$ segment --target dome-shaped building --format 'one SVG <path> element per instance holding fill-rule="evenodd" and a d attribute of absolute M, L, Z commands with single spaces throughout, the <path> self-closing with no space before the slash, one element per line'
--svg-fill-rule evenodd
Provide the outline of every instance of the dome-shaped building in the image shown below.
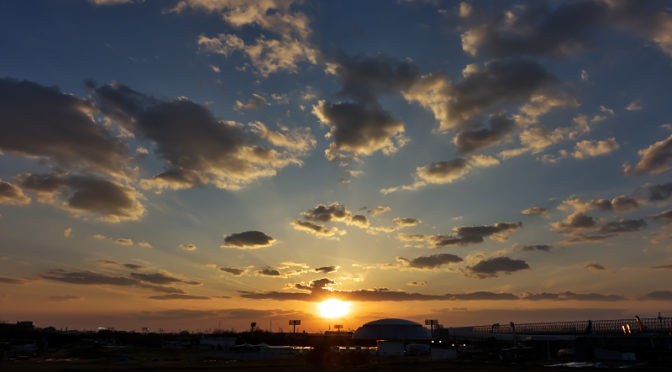
<path fill-rule="evenodd" d="M 400 319 L 381 319 L 364 324 L 353 333 L 353 339 L 366 340 L 407 341 L 431 340 L 431 332 L 420 324 L 408 320 Z"/>

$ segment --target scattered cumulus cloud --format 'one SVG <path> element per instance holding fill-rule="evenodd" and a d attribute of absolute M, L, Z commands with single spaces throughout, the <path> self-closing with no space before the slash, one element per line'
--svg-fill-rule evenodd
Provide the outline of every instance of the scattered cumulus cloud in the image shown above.
<path fill-rule="evenodd" d="M 275 239 L 260 231 L 246 231 L 244 232 L 231 234 L 225 237 L 224 242 L 220 247 L 223 248 L 246 249 L 256 249 L 269 247 L 275 243 Z"/>

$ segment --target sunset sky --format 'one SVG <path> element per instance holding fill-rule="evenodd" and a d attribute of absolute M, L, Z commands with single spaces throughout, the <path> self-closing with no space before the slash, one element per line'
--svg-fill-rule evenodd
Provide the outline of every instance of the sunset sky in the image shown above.
<path fill-rule="evenodd" d="M 672 123 L 672 11 L 664 1 L 516 1 L 104 0 L 0 1 L 0 321 L 34 320 L 37 325 L 87 329 L 108 325 L 120 329 L 246 329 L 253 320 L 263 329 L 289 330 L 289 319 L 302 319 L 301 331 L 322 331 L 339 322 L 349 330 L 377 318 L 438 319 L 444 327 L 514 321 L 607 319 L 672 314 Z M 350 302 L 350 311 L 340 319 L 322 318 L 319 303 L 332 297 Z"/>

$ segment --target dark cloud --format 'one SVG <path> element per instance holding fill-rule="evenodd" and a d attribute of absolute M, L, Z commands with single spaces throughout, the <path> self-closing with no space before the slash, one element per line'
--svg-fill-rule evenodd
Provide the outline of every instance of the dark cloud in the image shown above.
<path fill-rule="evenodd" d="M 385 154 L 394 153 L 407 142 L 403 136 L 404 130 L 404 125 L 402 121 L 393 117 L 378 105 L 374 104 L 367 105 L 358 103 L 333 103 L 320 100 L 317 105 L 313 106 L 313 112 L 324 125 L 328 126 L 330 130 L 326 137 L 332 140 L 328 149 L 324 151 L 326 156 L 330 161 L 370 155 L 377 151 L 381 151 Z"/>
<path fill-rule="evenodd" d="M 567 292 L 555 293 L 542 293 L 536 294 L 530 293 L 526 293 L 520 298 L 526 300 L 531 300 L 535 301 L 542 300 L 565 301 L 565 300 L 584 301 L 623 301 L 628 299 L 619 295 L 607 295 L 595 293 L 590 293 L 582 294 L 566 291 Z"/>
<path fill-rule="evenodd" d="M 23 189 L 31 191 L 39 195 L 38 200 L 60 207 L 74 214 L 91 213 L 100 215 L 103 220 L 110 222 L 118 222 L 128 220 L 138 220 L 145 212 L 145 208 L 139 201 L 142 197 L 134 188 L 110 180 L 89 176 L 62 174 L 53 174 L 35 175 L 26 173 L 17 176 L 18 183 Z"/>
<path fill-rule="evenodd" d="M 337 271 L 339 267 L 335 265 L 330 265 L 332 266 L 327 266 L 315 268 L 314 271 L 317 272 L 325 274 Z"/>
<path fill-rule="evenodd" d="M 148 268 L 145 266 L 134 264 L 126 263 L 128 264 L 123 264 L 123 266 L 132 270 L 143 270 Z"/>
<path fill-rule="evenodd" d="M 530 266 L 523 260 L 512 259 L 508 257 L 495 257 L 497 258 L 484 259 L 472 266 L 467 266 L 466 270 L 466 274 L 474 276 L 480 279 L 496 277 L 501 272 L 508 274 L 517 271 L 530 269 Z"/>
<path fill-rule="evenodd" d="M 417 172 L 418 176 L 424 181 L 432 183 L 450 183 L 455 180 L 461 178 L 465 173 L 469 171 L 469 164 L 467 160 L 463 158 L 457 158 L 447 161 L 435 162 L 423 167 L 418 167 Z"/>
<path fill-rule="evenodd" d="M 656 185 L 652 185 L 647 188 L 649 193 L 648 200 L 651 201 L 656 201 L 667 200 L 672 194 L 672 183 L 666 183 L 664 184 Z"/>
<path fill-rule="evenodd" d="M 589 264 L 585 264 L 584 267 L 592 271 L 603 271 L 607 269 L 602 265 L 598 263 L 587 263 Z"/>
<path fill-rule="evenodd" d="M 338 56 L 335 61 L 331 63 L 332 70 L 341 84 L 340 96 L 353 99 L 358 102 L 371 103 L 376 103 L 380 94 L 385 93 L 395 93 L 407 89 L 420 78 L 420 69 L 409 61 L 398 61 L 382 54 L 369 55 L 361 54 L 353 57 L 342 55 Z"/>
<path fill-rule="evenodd" d="M 479 243 L 483 242 L 485 237 L 500 241 L 504 241 L 508 239 L 507 234 L 516 231 L 522 226 L 522 222 L 515 223 L 501 222 L 494 225 L 471 226 L 459 227 L 453 229 L 453 234 L 445 235 L 433 235 L 409 234 L 399 233 L 397 236 L 398 239 L 404 241 L 411 241 L 426 242 L 436 248 L 441 247 L 465 245 Z"/>
<path fill-rule="evenodd" d="M 159 276 L 143 276 L 143 274 L 132 273 L 132 276 L 128 277 L 124 276 L 103 274 L 88 270 L 68 271 L 59 269 L 53 270 L 39 276 L 42 278 L 48 280 L 72 284 L 85 285 L 98 285 L 131 286 L 147 289 L 157 292 L 172 294 L 185 294 L 181 289 L 157 284 L 145 280 L 153 280 L 154 282 L 169 283 L 175 281 L 168 279 L 163 279 Z M 181 283 L 195 285 L 201 283 L 180 280 Z"/>
<path fill-rule="evenodd" d="M 462 294 L 447 294 L 446 297 L 452 300 L 513 300 L 518 299 L 518 296 L 510 293 L 496 293 L 484 291 L 475 292 Z"/>
<path fill-rule="evenodd" d="M 404 218 L 398 217 L 393 219 L 394 224 L 398 226 L 414 226 L 418 225 L 421 221 L 419 219 L 415 218 L 409 218 L 411 217 Z"/>
<path fill-rule="evenodd" d="M 155 153 L 163 162 L 166 168 L 164 172 L 157 175 L 150 180 L 143 180 L 144 187 L 180 189 L 197 185 L 210 184 L 223 189 L 238 189 L 261 177 L 274 176 L 277 170 L 291 164 L 301 164 L 297 157 L 302 151 L 279 151 L 261 144 L 262 137 L 248 130 L 242 125 L 215 117 L 208 107 L 183 98 L 171 101 L 164 101 L 135 91 L 121 84 L 114 83 L 98 87 L 90 86 L 96 107 L 109 118 L 137 136 L 141 141 L 149 141 L 154 147 Z"/>
<path fill-rule="evenodd" d="M 672 210 L 667 210 L 650 217 L 651 218 L 655 220 L 664 220 L 665 224 L 667 224 L 672 223 Z"/>
<path fill-rule="evenodd" d="M 241 276 L 245 274 L 248 270 L 245 268 L 225 267 L 220 267 L 219 270 L 230 274 L 234 276 Z"/>
<path fill-rule="evenodd" d="M 25 195 L 21 189 L 15 185 L 7 182 L 5 182 L 0 179 L 0 204 L 19 205 L 25 205 L 30 203 L 31 199 Z"/>
<path fill-rule="evenodd" d="M 564 221 L 552 223 L 551 225 L 554 229 L 559 230 L 563 230 L 565 231 L 579 229 L 590 229 L 595 228 L 596 224 L 595 220 L 591 217 L 581 212 L 575 212 L 567 217 Z"/>
<path fill-rule="evenodd" d="M 319 291 L 323 290 L 328 286 L 335 283 L 334 281 L 327 278 L 323 278 L 316 280 L 312 281 L 307 285 L 306 285 L 299 283 L 295 284 L 294 287 L 298 289 L 313 291 Z"/>
<path fill-rule="evenodd" d="M 672 270 L 672 264 L 668 265 L 654 266 L 650 267 L 653 269 L 667 269 Z"/>
<path fill-rule="evenodd" d="M 13 278 L 5 277 L 0 276 L 0 284 L 22 284 L 25 282 L 22 280 Z"/>
<path fill-rule="evenodd" d="M 345 206 L 337 202 L 334 202 L 326 205 L 320 203 L 314 208 L 308 211 L 302 213 L 303 217 L 309 220 L 321 222 L 340 221 L 344 220 L 351 215 L 351 212 L 346 209 Z"/>
<path fill-rule="evenodd" d="M 56 295 L 52 296 L 49 296 L 49 299 L 53 301 L 61 302 L 65 301 L 76 300 L 81 299 L 81 297 L 72 295 Z"/>
<path fill-rule="evenodd" d="M 265 267 L 256 271 L 257 275 L 263 276 L 274 277 L 278 277 L 281 275 L 279 271 L 270 267 Z"/>
<path fill-rule="evenodd" d="M 640 300 L 647 300 L 668 301 L 672 301 L 672 291 L 669 291 L 666 290 L 662 291 L 654 291 L 647 293 L 640 297 Z"/>
<path fill-rule="evenodd" d="M 470 21 L 477 21 L 478 25 L 470 28 L 461 35 L 463 50 L 472 55 L 482 54 L 499 57 L 517 55 L 563 57 L 584 49 L 592 48 L 596 43 L 593 37 L 603 28 L 626 29 L 645 39 L 654 41 L 666 54 L 672 54 L 672 42 L 666 37 L 672 17 L 660 3 L 648 1 L 617 1 L 590 0 L 577 2 L 564 2 L 555 7 L 552 2 L 536 2 L 514 8 L 490 17 L 483 18 L 481 13 Z"/>
<path fill-rule="evenodd" d="M 292 222 L 291 224 L 295 230 L 305 231 L 314 235 L 320 238 L 327 238 L 338 239 L 338 236 L 346 234 L 346 232 L 335 227 L 330 228 L 323 225 L 312 223 L 313 222 L 299 220 L 297 219 Z"/>
<path fill-rule="evenodd" d="M 458 263 L 463 261 L 463 259 L 455 255 L 446 253 L 441 253 L 428 256 L 423 256 L 417 257 L 411 260 L 401 257 L 397 257 L 397 261 L 398 261 L 404 264 L 404 266 L 416 269 L 425 270 L 429 270 L 438 268 L 443 265 L 453 263 Z"/>
<path fill-rule="evenodd" d="M 411 281 L 413 282 L 408 282 L 407 285 L 412 286 L 423 286 L 423 287 L 427 285 L 429 283 L 426 281 Z"/>
<path fill-rule="evenodd" d="M 611 203 L 615 211 L 620 213 L 624 213 L 638 209 L 639 206 L 637 200 L 631 197 L 621 195 L 613 199 Z"/>
<path fill-rule="evenodd" d="M 61 93 L 56 87 L 45 87 L 29 81 L 19 81 L 5 78 L 0 80 L 0 115 L 3 119 L 0 128 L 0 150 L 7 153 L 31 158 L 36 157 L 65 168 L 79 167 L 88 170 L 124 176 L 128 171 L 127 167 L 130 160 L 128 147 L 110 132 L 106 126 L 96 123 L 93 118 L 95 110 L 90 102 L 70 94 Z"/>
<path fill-rule="evenodd" d="M 444 247 L 449 246 L 464 245 L 483 242 L 485 237 L 490 237 L 496 240 L 502 241 L 507 240 L 506 233 L 515 232 L 522 226 L 522 222 L 514 223 L 502 222 L 494 225 L 472 226 L 460 227 L 453 229 L 454 235 L 434 236 L 433 239 L 433 243 L 435 247 Z"/>
<path fill-rule="evenodd" d="M 487 110 L 498 113 L 507 106 L 524 104 L 530 102 L 534 96 L 538 100 L 563 95 L 558 88 L 560 84 L 558 80 L 536 61 L 524 59 L 491 60 L 482 66 L 470 65 L 463 72 L 464 79 L 453 84 L 443 75 L 426 75 L 403 94 L 408 101 L 415 101 L 432 110 L 436 119 L 440 121 L 440 129 L 444 131 L 456 127 L 464 130 L 473 131 L 473 127 L 479 122 L 483 112 Z M 508 118 L 496 114 L 489 130 L 465 132 L 463 140 L 455 139 L 456 144 L 461 142 L 467 151 L 499 142 L 512 128 Z"/>
<path fill-rule="evenodd" d="M 156 273 L 130 273 L 131 277 L 139 280 L 145 282 L 162 285 L 176 283 L 183 283 L 193 285 L 197 285 L 201 282 L 190 281 L 186 281 L 182 279 L 163 273 L 158 272 Z"/>
<path fill-rule="evenodd" d="M 249 249 L 255 249 L 268 247 L 274 244 L 276 240 L 262 232 L 258 231 L 246 231 L 244 232 L 231 234 L 224 239 L 224 244 L 221 245 L 222 248 Z"/>
<path fill-rule="evenodd" d="M 606 234 L 624 233 L 631 232 L 635 232 L 640 230 L 646 226 L 646 222 L 642 219 L 621 219 L 618 221 L 614 221 L 606 223 L 600 228 L 599 232 Z"/>
<path fill-rule="evenodd" d="M 459 132 L 454 138 L 454 142 L 460 151 L 465 152 L 471 152 L 486 147 L 497 144 L 503 139 L 507 137 L 515 128 L 515 121 L 500 114 L 490 116 L 490 127 L 478 129 L 466 129 Z"/>
<path fill-rule="evenodd" d="M 550 252 L 552 248 L 552 246 L 543 244 L 539 245 L 516 245 L 518 244 L 514 245 L 514 249 L 521 251 L 529 251 L 527 252 L 533 251 L 537 251 Z"/>
<path fill-rule="evenodd" d="M 358 226 L 362 228 L 367 228 L 370 224 L 370 222 L 368 218 L 364 215 L 357 214 L 359 215 L 353 215 L 351 219 L 348 222 L 348 224 Z"/>
<path fill-rule="evenodd" d="M 653 175 L 664 172 L 670 169 L 669 163 L 672 159 L 672 134 L 667 139 L 656 142 L 648 147 L 649 148 L 639 150 L 638 154 L 640 158 L 639 162 L 633 167 L 626 163 L 624 166 L 624 173 L 627 175 L 641 175 L 646 173 Z"/>
<path fill-rule="evenodd" d="M 535 206 L 521 211 L 522 214 L 529 215 L 539 215 L 547 213 L 548 209 L 546 208 Z"/>
<path fill-rule="evenodd" d="M 149 299 L 158 300 L 206 300 L 210 299 L 210 297 L 204 296 L 199 296 L 184 294 L 170 294 L 168 295 L 152 296 L 148 297 Z"/>

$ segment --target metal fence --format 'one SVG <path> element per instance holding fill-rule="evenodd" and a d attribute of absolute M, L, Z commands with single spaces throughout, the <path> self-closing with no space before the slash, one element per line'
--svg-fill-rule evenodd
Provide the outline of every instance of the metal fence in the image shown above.
<path fill-rule="evenodd" d="M 663 333 L 672 332 L 672 317 L 642 318 L 636 317 L 631 319 L 570 321 L 554 322 L 524 323 L 495 324 L 486 326 L 477 326 L 472 328 L 473 332 L 486 333 L 504 333 L 561 335 L 576 334 L 622 335 L 642 333 Z"/>

